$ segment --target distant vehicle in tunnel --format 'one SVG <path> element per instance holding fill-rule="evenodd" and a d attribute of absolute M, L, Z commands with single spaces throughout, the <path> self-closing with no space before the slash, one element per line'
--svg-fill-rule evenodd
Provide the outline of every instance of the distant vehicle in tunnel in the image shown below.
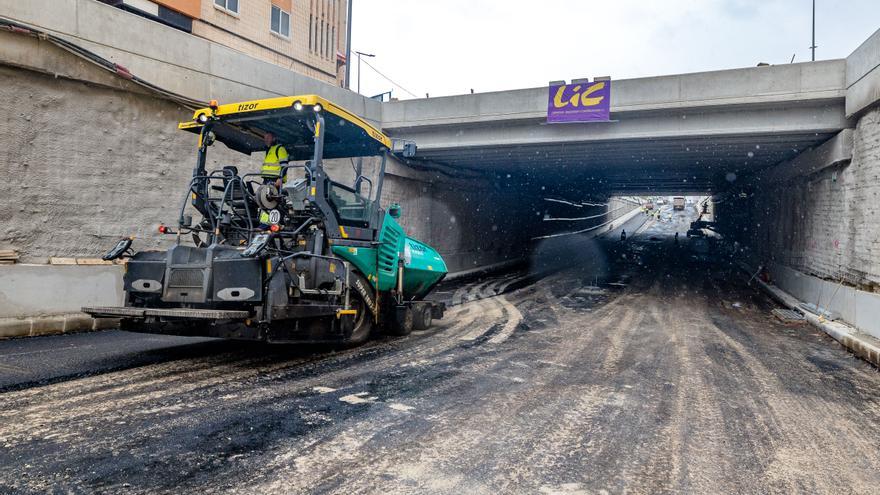
<path fill-rule="evenodd" d="M 674 197 L 673 200 L 673 210 L 679 210 L 684 211 L 686 202 L 684 197 Z"/>
<path fill-rule="evenodd" d="M 130 253 L 132 239 L 123 239 L 104 259 L 129 258 L 124 277 L 125 307 L 86 307 L 81 310 L 96 317 L 121 318 L 121 328 L 128 331 L 266 341 L 276 343 L 361 343 L 369 338 L 375 326 L 397 336 L 431 326 L 432 319 L 443 318 L 445 305 L 423 299 L 447 274 L 445 262 L 433 248 L 407 236 L 398 222 L 402 208 L 395 203 L 386 210 L 379 206 L 388 156 L 392 151 L 391 139 L 365 121 L 317 95 L 301 95 L 211 106 L 196 111 L 191 121 L 180 123 L 179 128 L 199 135 L 197 162 L 180 208 L 177 228 L 159 227 L 160 233 L 176 235 L 176 243 L 168 250 Z M 245 155 L 267 151 L 263 137 L 270 133 L 290 152 L 289 160 L 279 160 L 278 173 L 239 173 L 235 166 L 206 171 L 208 149 L 216 142 Z M 353 164 L 352 184 L 340 184 L 329 177 L 323 160 L 378 157 L 378 174 L 372 180 Z M 195 222 L 186 212 L 190 207 L 202 217 Z M 192 239 L 192 245 L 181 242 L 183 234 Z M 411 148 L 401 153 L 408 157 L 415 151 Z"/>

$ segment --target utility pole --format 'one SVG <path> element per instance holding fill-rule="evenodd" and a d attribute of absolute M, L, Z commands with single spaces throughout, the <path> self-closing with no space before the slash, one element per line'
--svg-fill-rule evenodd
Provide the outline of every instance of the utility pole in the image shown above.
<path fill-rule="evenodd" d="M 812 61 L 815 61 L 815 54 L 817 46 L 816 45 L 815 34 L 816 12 L 816 1 L 814 0 L 812 2 L 812 43 L 810 48 L 812 52 Z"/>
<path fill-rule="evenodd" d="M 362 52 L 358 51 L 354 51 L 358 58 L 358 76 L 357 93 L 361 93 L 361 56 L 368 57 L 375 57 L 375 55 Z"/>
<path fill-rule="evenodd" d="M 352 18 L 352 8 L 353 0 L 348 0 L 347 34 L 346 45 L 346 60 L 345 83 L 345 88 L 350 90 L 351 46 Z"/>

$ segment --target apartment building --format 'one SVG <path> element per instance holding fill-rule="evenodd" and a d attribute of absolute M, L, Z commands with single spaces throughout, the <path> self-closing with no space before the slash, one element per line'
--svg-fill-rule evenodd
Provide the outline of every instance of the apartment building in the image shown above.
<path fill-rule="evenodd" d="M 265 61 L 276 64 L 322 81 L 344 86 L 348 24 L 348 3 L 352 0 L 99 0 L 105 3 L 224 45 Z"/>

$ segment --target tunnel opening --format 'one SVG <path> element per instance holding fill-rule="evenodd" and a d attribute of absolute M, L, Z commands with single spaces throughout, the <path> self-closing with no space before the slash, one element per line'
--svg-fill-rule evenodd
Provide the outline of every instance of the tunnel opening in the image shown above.
<path fill-rule="evenodd" d="M 666 251 L 667 244 L 677 245 L 688 261 L 705 265 L 722 257 L 728 266 L 750 246 L 741 240 L 751 235 L 747 221 L 726 205 L 747 203 L 759 195 L 762 174 L 794 159 L 806 150 L 820 146 L 829 136 L 815 133 L 808 135 L 744 136 L 694 140 L 676 139 L 594 143 L 548 147 L 488 148 L 479 151 L 480 162 L 469 162 L 468 170 L 476 172 L 492 170 L 493 198 L 515 198 L 516 209 L 506 212 L 520 219 L 511 226 L 516 232 L 510 238 L 529 244 L 527 263 L 533 273 L 556 269 L 560 264 L 591 268 L 595 280 L 609 281 L 610 266 L 621 254 L 622 238 L 643 250 L 653 245 Z M 475 155 L 471 152 L 456 159 L 461 166 Z"/>
<path fill-rule="evenodd" d="M 479 149 L 428 151 L 421 159 L 441 159 L 445 165 L 488 177 L 492 186 L 483 197 L 484 201 L 507 205 L 490 213 L 503 221 L 492 221 L 494 231 L 485 233 L 487 239 L 500 239 L 526 246 L 517 269 L 533 280 L 567 271 L 580 281 L 580 290 L 597 296 L 622 289 L 645 293 L 662 289 L 684 297 L 713 293 L 725 304 L 743 304 L 741 300 L 755 301 L 760 293 L 747 283 L 758 276 L 769 280 L 768 259 L 776 254 L 761 249 L 759 238 L 774 226 L 756 220 L 786 206 L 773 197 L 782 185 L 776 178 L 805 175 L 799 162 L 806 155 L 817 154 L 841 137 L 833 132 L 788 133 L 629 140 L 548 145 L 484 146 Z"/>
<path fill-rule="evenodd" d="M 596 292 L 624 289 L 647 290 L 655 283 L 665 284 L 665 279 L 676 278 L 682 283 L 703 286 L 702 276 L 692 280 L 694 274 L 708 275 L 736 268 L 737 245 L 728 243 L 715 222 L 711 196 L 682 193 L 668 196 L 613 195 L 603 202 L 564 202 L 551 198 L 543 198 L 546 205 L 542 218 L 545 229 L 555 231 L 535 237 L 528 264 L 532 273 L 543 275 L 565 271 L 576 272 L 586 286 Z M 586 214 L 574 217 L 572 212 L 587 210 Z"/>

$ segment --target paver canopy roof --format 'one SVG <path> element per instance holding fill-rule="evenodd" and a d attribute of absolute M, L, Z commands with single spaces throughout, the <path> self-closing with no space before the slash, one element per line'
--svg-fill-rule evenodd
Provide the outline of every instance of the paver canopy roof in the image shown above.
<path fill-rule="evenodd" d="M 200 120 L 200 116 L 213 116 L 212 130 L 217 140 L 234 150 L 247 154 L 265 151 L 263 136 L 267 133 L 272 133 L 278 142 L 284 145 L 294 161 L 311 158 L 314 151 L 315 112 L 319 110 L 324 119 L 324 158 L 340 158 L 376 155 L 391 147 L 390 138 L 358 116 L 316 95 L 299 95 L 226 104 L 196 110 L 191 121 L 180 123 L 178 128 L 199 134 L 205 123 Z"/>

